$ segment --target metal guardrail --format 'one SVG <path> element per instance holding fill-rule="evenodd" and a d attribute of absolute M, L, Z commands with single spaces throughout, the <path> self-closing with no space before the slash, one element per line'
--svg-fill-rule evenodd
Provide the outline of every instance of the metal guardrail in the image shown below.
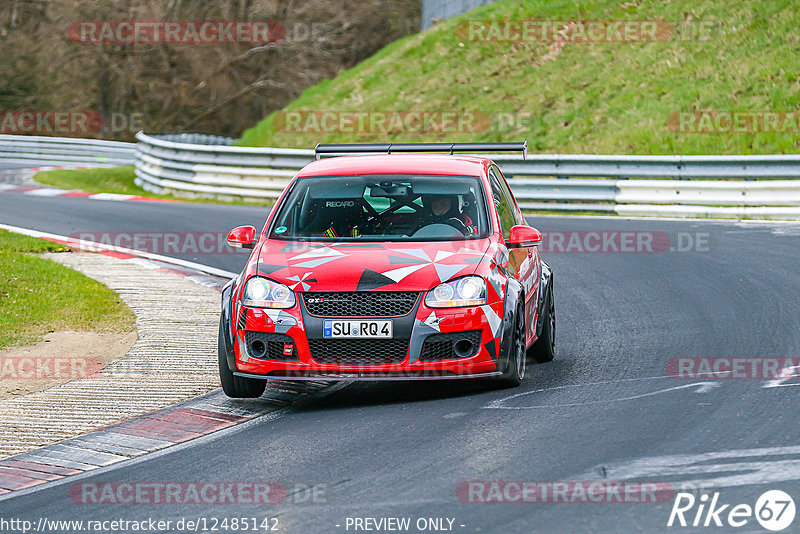
<path fill-rule="evenodd" d="M 531 154 L 525 159 L 518 155 L 497 154 L 490 156 L 510 179 L 511 188 L 523 210 L 563 212 L 587 211 L 639 215 L 709 217 L 800 218 L 800 174 L 800 155 L 708 156 L 555 155 Z M 230 146 L 234 139 L 183 134 L 178 136 L 152 136 L 140 132 L 137 136 L 137 184 L 152 192 L 251 200 L 276 199 L 294 173 L 314 159 L 314 150 L 238 147 Z"/>
<path fill-rule="evenodd" d="M 629 155 L 566 155 L 532 154 L 525 160 L 515 156 L 497 155 L 492 158 L 507 174 L 525 176 L 585 177 L 636 178 L 666 178 L 682 180 L 693 179 L 739 179 L 754 180 L 764 178 L 800 178 L 800 155 L 756 155 L 734 156 L 704 155 L 639 156 Z"/>
<path fill-rule="evenodd" d="M 562 212 L 590 211 L 634 215 L 653 215 L 683 217 L 708 217 L 800 219 L 800 155 L 704 156 L 557 155 L 529 154 L 526 160 L 516 155 L 498 154 L 490 156 L 510 179 L 512 189 L 523 210 Z M 270 201 L 276 198 L 299 169 L 314 160 L 314 150 L 244 147 L 232 146 L 233 138 L 199 134 L 148 135 L 140 131 L 137 144 L 85 139 L 0 135 L 0 159 L 38 164 L 95 166 L 135 164 L 136 184 L 151 192 L 175 194 L 181 196 Z"/>
<path fill-rule="evenodd" d="M 92 139 L 0 134 L 0 160 L 43 165 L 68 165 L 109 166 L 132 165 L 135 161 L 135 152 L 136 144 Z"/>
<path fill-rule="evenodd" d="M 290 179 L 302 167 L 314 160 L 314 150 L 237 147 L 230 146 L 234 139 L 203 136 L 182 135 L 178 141 L 174 136 L 152 136 L 139 132 L 137 138 L 136 183 L 146 190 L 157 193 L 169 193 L 188 196 L 212 196 L 225 199 L 264 200 L 277 198 Z"/>
<path fill-rule="evenodd" d="M 493 3 L 498 0 L 423 0 L 422 4 L 421 29 L 423 31 L 432 26 L 434 21 L 439 22 L 452 17 L 459 15 L 482 5 Z"/>

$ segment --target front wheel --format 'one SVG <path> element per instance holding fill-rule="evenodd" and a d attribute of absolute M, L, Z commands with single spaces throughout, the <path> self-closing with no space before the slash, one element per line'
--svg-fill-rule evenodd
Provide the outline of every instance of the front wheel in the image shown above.
<path fill-rule="evenodd" d="M 220 379 L 224 393 L 231 398 L 257 398 L 261 396 L 265 390 L 266 386 L 266 380 L 253 379 L 235 376 L 228 366 L 226 345 L 224 339 L 224 325 L 221 317 L 219 326 L 218 349 L 218 359 Z"/>
<path fill-rule="evenodd" d="M 520 385 L 525 375 L 526 369 L 526 357 L 525 346 L 526 342 L 525 331 L 525 323 L 524 308 L 522 304 L 519 304 L 516 310 L 506 365 L 506 369 L 501 377 L 497 379 L 497 384 L 502 388 L 516 387 Z"/>

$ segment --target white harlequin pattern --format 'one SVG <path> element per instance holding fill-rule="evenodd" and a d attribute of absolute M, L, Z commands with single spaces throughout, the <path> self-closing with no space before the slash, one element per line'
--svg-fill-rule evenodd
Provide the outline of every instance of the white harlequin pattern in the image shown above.
<path fill-rule="evenodd" d="M 437 250 L 434 261 L 440 261 L 449 257 L 455 254 L 454 252 L 438 251 Z"/>
<path fill-rule="evenodd" d="M 440 329 L 439 320 L 436 316 L 434 312 L 432 312 L 424 322 L 429 327 L 433 328 L 437 331 L 441 331 Z"/>
<path fill-rule="evenodd" d="M 291 276 L 286 279 L 294 281 L 297 283 L 287 286 L 293 290 L 299 286 L 302 286 L 303 291 L 307 291 L 310 289 L 310 285 L 304 282 L 305 279 L 313 273 L 308 272 L 300 276 Z"/>
<path fill-rule="evenodd" d="M 311 259 L 325 257 L 338 257 L 347 256 L 342 252 L 327 246 L 325 247 L 319 247 L 290 258 L 289 261 L 294 261 L 306 259 Z"/>
<path fill-rule="evenodd" d="M 465 268 L 467 266 L 462 264 L 451 265 L 434 263 L 433 264 L 441 282 L 443 282 L 449 279 L 454 275 Z"/>
<path fill-rule="evenodd" d="M 347 256 L 347 254 L 326 246 L 313 249 L 288 259 L 288 263 L 292 263 L 301 260 L 308 260 L 300 263 L 294 263 L 292 267 L 309 268 L 314 268 L 324 264 Z"/>
<path fill-rule="evenodd" d="M 380 274 L 398 282 L 402 280 L 409 275 L 418 270 L 429 265 L 430 264 L 417 264 L 409 266 L 398 268 Z"/>
<path fill-rule="evenodd" d="M 459 254 L 483 256 L 485 252 L 480 250 L 472 249 L 464 247 L 461 247 L 457 253 Z"/>
<path fill-rule="evenodd" d="M 391 249 L 391 251 L 410 256 L 417 259 L 425 261 L 426 263 L 393 269 L 382 273 L 381 274 L 397 282 L 401 281 L 406 277 L 420 269 L 427 266 L 433 265 L 440 281 L 443 282 L 449 279 L 454 275 L 470 265 L 464 263 L 448 264 L 438 263 L 457 254 L 474 255 L 484 255 L 482 251 L 462 247 L 458 252 L 437 251 L 435 257 L 431 258 L 427 252 L 421 249 Z"/>
<path fill-rule="evenodd" d="M 488 279 L 497 294 L 500 298 L 504 298 L 504 293 L 503 286 L 504 278 L 499 271 L 499 270 L 495 264 L 489 272 Z"/>
<path fill-rule="evenodd" d="M 307 261 L 297 264 L 292 265 L 293 267 L 306 268 L 314 268 L 334 260 L 340 259 L 340 257 L 324 257 L 326 258 L 321 258 Z"/>
<path fill-rule="evenodd" d="M 499 328 L 501 323 L 501 319 L 495 312 L 490 305 L 485 305 L 481 307 L 488 321 L 494 337 L 497 337 L 499 333 Z"/>
<path fill-rule="evenodd" d="M 425 251 L 421 249 L 390 249 L 394 252 L 397 252 L 403 254 L 409 255 L 426 261 L 431 261 L 431 259 Z"/>
<path fill-rule="evenodd" d="M 268 308 L 263 310 L 264 312 L 269 318 L 273 323 L 277 323 L 278 318 L 280 314 L 280 310 L 276 309 L 268 309 Z"/>
<path fill-rule="evenodd" d="M 289 329 L 297 324 L 297 320 L 292 316 L 284 311 L 279 309 L 264 309 L 264 311 L 269 318 L 274 323 L 275 333 L 279 334 L 283 334 L 287 333 Z"/>
<path fill-rule="evenodd" d="M 239 347 L 239 351 L 242 362 L 247 363 L 249 359 L 249 355 L 246 349 L 246 347 L 243 334 L 238 332 L 237 336 L 237 340 Z"/>

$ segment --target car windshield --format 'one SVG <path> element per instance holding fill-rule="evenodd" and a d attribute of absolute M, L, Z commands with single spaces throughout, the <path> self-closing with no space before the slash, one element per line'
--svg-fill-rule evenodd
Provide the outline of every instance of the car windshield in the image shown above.
<path fill-rule="evenodd" d="M 481 182 L 478 177 L 452 176 L 370 175 L 366 176 L 338 176 L 299 178 L 272 226 L 270 237 L 289 240 L 380 241 L 393 240 L 427 241 L 475 239 L 486 237 L 488 233 L 486 210 Z"/>

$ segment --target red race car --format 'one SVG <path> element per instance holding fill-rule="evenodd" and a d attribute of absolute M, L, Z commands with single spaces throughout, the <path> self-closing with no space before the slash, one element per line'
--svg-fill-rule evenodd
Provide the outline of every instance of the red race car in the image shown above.
<path fill-rule="evenodd" d="M 527 355 L 542 363 L 554 359 L 555 319 L 552 270 L 539 256 L 540 232 L 527 225 L 500 169 L 487 157 L 452 155 L 456 152 L 526 151 L 526 143 L 438 144 L 317 145 L 317 160 L 301 170 L 282 193 L 259 235 L 253 226 L 236 227 L 228 236 L 229 245 L 254 249 L 242 273 L 224 288 L 219 337 L 219 372 L 225 394 L 238 399 L 262 395 L 267 379 L 312 380 L 389 380 L 486 378 L 504 387 L 519 385 L 525 373 Z M 418 152 L 448 152 L 444 154 L 422 154 Z"/>

